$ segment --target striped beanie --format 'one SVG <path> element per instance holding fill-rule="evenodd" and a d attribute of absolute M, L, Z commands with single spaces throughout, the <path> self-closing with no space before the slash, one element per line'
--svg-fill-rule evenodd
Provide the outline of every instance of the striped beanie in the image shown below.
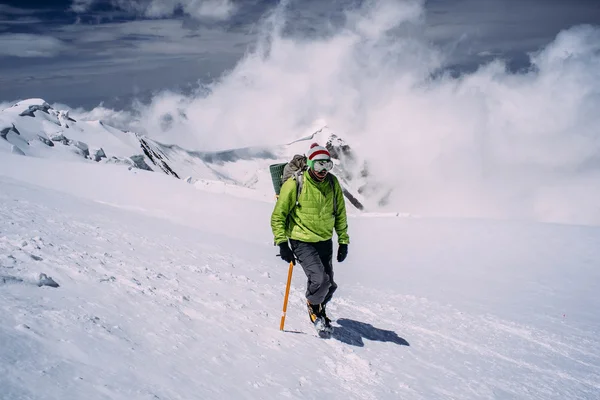
<path fill-rule="evenodd" d="M 331 157 L 329 152 L 326 148 L 321 146 L 316 143 L 313 143 L 310 148 L 307 154 L 308 161 L 311 163 L 318 160 L 330 160 Z"/>

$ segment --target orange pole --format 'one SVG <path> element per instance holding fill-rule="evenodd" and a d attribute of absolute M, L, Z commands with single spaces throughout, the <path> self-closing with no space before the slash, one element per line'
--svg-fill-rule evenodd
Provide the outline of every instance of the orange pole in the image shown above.
<path fill-rule="evenodd" d="M 290 261 L 290 263 L 287 282 L 285 295 L 284 299 L 282 315 L 280 325 L 280 330 L 282 331 L 284 330 L 284 326 L 287 308 L 289 293 L 291 282 L 293 270 L 294 263 Z"/>

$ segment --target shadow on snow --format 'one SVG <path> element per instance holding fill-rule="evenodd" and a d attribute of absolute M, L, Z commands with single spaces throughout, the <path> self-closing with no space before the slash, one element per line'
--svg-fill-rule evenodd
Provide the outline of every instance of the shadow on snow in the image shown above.
<path fill-rule="evenodd" d="M 373 340 L 371 341 L 390 342 L 398 345 L 409 346 L 409 343 L 404 339 L 398 336 L 395 332 L 376 328 L 369 324 L 349 319 L 342 318 L 336 321 L 340 326 L 335 328 L 331 337 L 344 343 L 355 346 L 362 347 L 365 345 L 363 339 Z"/>

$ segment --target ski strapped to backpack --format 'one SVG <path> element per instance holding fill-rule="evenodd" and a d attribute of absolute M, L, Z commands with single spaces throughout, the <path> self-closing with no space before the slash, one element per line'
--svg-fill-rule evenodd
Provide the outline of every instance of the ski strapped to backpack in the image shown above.
<path fill-rule="evenodd" d="M 299 199 L 303 186 L 304 181 L 303 177 L 304 171 L 308 169 L 307 162 L 307 157 L 303 155 L 295 155 L 291 161 L 284 165 L 281 181 L 281 184 L 285 183 L 290 177 L 296 180 L 296 206 L 300 206 Z M 333 215 L 336 216 L 337 212 L 337 199 L 334 179 L 331 174 L 327 174 L 326 180 L 327 179 L 332 189 L 333 195 Z"/>

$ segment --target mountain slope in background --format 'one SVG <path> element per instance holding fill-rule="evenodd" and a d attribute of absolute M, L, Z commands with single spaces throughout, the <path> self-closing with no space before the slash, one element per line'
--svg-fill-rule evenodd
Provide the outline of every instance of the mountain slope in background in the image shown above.
<path fill-rule="evenodd" d="M 133 166 L 133 161 L 130 156 L 136 157 L 142 154 L 139 144 L 138 136 L 132 132 L 125 132 L 107 125 L 100 121 L 78 121 L 71 117 L 67 111 L 57 111 L 42 99 L 30 99 L 18 103 L 0 112 L 0 131 L 4 140 L 0 140 L 0 151 L 36 157 L 61 159 L 83 161 L 88 160 L 127 164 Z"/>
<path fill-rule="evenodd" d="M 308 320 L 304 300 L 305 277 L 300 268 L 295 268 L 285 333 L 278 330 L 288 265 L 276 258 L 268 222 L 273 203 L 203 191 L 167 175 L 117 166 L 2 154 L 0 162 L 0 397 L 10 399 L 224 399 L 326 399 L 597 399 L 600 392 L 600 317 L 598 228 L 494 221 L 350 217 L 351 252 L 346 262 L 334 265 L 339 289 L 329 308 L 336 331 L 329 341 L 317 338 Z M 35 286 L 39 274 L 45 273 L 61 285 L 57 288 Z"/>
<path fill-rule="evenodd" d="M 271 198 L 273 192 L 269 168 L 271 164 L 288 161 L 296 154 L 304 154 L 313 141 L 327 146 L 336 161 L 335 173 L 339 176 L 346 190 L 344 194 L 361 210 L 365 204 L 372 211 L 384 203 L 391 190 L 369 177 L 366 160 L 360 158 L 346 142 L 325 126 L 289 144 L 208 152 L 188 150 L 174 144 L 164 144 L 133 132 L 120 130 L 100 121 L 80 121 L 70 116 L 68 112 L 56 110 L 42 99 L 31 99 L 17 103 L 0 112 L 0 151 L 36 157 L 99 162 L 105 164 L 122 164 L 129 167 L 157 171 L 204 186 L 224 188 L 233 193 L 255 190 L 255 196 Z"/>

